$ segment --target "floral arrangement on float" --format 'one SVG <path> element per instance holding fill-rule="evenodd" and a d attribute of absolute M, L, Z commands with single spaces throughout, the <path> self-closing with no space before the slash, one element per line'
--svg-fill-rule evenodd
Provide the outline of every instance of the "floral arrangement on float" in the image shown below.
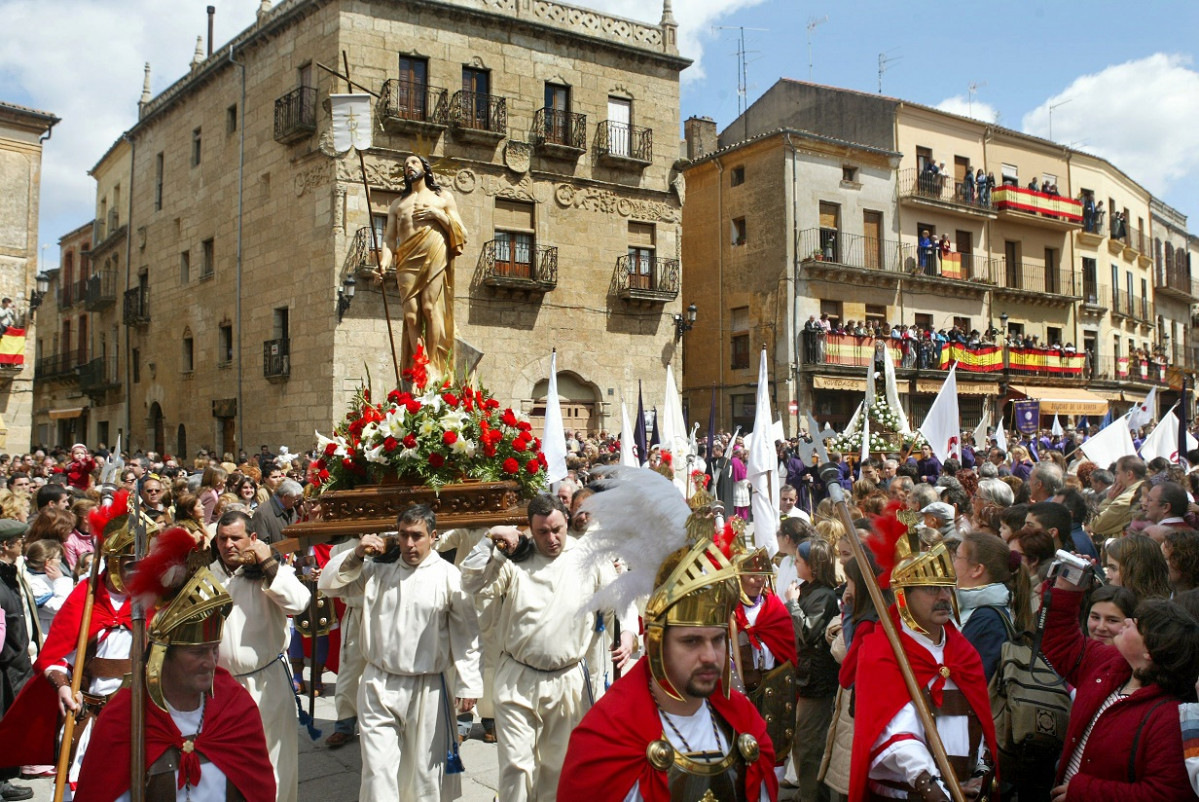
<path fill-rule="evenodd" d="M 530 497 L 544 488 L 547 463 L 530 423 L 499 403 L 485 389 L 473 387 L 464 379 L 456 381 L 432 374 L 423 347 L 418 347 L 411 366 L 402 372 L 410 390 L 393 389 L 382 402 L 374 402 L 368 385 L 358 387 L 346 416 L 329 437 L 317 432 L 319 455 L 312 467 L 323 491 L 347 489 L 394 480 L 434 488 L 465 481 L 513 481 L 519 484 L 521 496 Z"/>

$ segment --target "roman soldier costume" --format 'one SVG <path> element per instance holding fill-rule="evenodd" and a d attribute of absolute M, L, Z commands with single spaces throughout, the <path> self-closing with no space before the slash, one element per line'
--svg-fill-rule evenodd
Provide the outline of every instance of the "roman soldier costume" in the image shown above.
<path fill-rule="evenodd" d="M 650 596 L 644 613 L 646 656 L 590 710 L 573 732 L 557 793 L 560 799 L 586 798 L 618 802 L 630 796 L 654 802 L 675 800 L 753 800 L 777 798 L 777 780 L 773 770 L 775 751 L 762 718 L 747 697 L 731 688 L 731 663 L 725 659 L 718 687 L 691 716 L 668 714 L 654 697 L 654 684 L 670 698 L 683 700 L 685 691 L 675 687 L 669 676 L 663 651 L 667 628 L 722 627 L 729 631 L 728 644 L 736 643 L 733 611 L 740 601 L 739 573 L 731 557 L 732 532 L 717 520 L 724 510 L 701 490 L 692 501 L 690 510 L 672 483 L 644 469 L 619 468 L 602 471 L 602 490 L 584 504 L 599 526 L 586 540 L 594 559 L 609 559 L 614 552 L 625 558 L 631 567 L 605 594 L 605 604 L 616 597 Z"/>
<path fill-rule="evenodd" d="M 889 609 L 906 656 L 935 721 L 959 784 L 987 774 L 987 766 L 979 760 L 980 746 L 984 741 L 990 755 L 996 755 L 996 742 L 987 685 L 978 653 L 952 622 L 945 623 L 939 643 L 913 618 L 905 592 L 914 587 L 957 587 L 952 558 L 942 542 L 923 552 L 913 516 L 907 522 L 897 519 L 894 506 L 876 526 L 878 531 L 869 543 L 885 572 L 879 578 L 880 587 L 892 589 L 896 602 Z M 856 666 L 854 731 L 849 798 L 851 802 L 895 799 L 948 800 L 947 792 L 941 782 L 894 653 L 880 626 L 856 636 L 845 664 Z M 951 592 L 954 619 L 957 615 L 956 598 Z"/>

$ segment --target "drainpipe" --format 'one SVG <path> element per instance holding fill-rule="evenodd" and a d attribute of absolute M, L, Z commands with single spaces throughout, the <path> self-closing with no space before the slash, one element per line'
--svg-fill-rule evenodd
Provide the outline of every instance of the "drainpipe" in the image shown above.
<path fill-rule="evenodd" d="M 246 74 L 245 65 L 234 60 L 232 44 L 228 52 L 228 62 L 241 69 L 241 78 L 238 179 L 237 210 L 235 317 L 237 377 L 237 428 L 235 453 L 244 447 L 243 350 L 242 303 L 243 256 L 243 217 L 245 146 L 245 129 L 247 120 L 246 107 Z"/>
<path fill-rule="evenodd" d="M 133 204 L 136 157 L 136 140 L 127 133 L 123 137 L 129 144 L 131 149 L 128 197 L 126 248 L 125 262 L 126 266 L 125 288 L 126 292 L 131 288 L 132 276 L 132 242 L 134 231 L 132 212 Z M 133 450 L 132 425 L 132 403 L 131 326 L 125 322 L 125 406 L 124 425 L 125 433 L 124 446 L 131 454 Z M 121 308 L 123 313 L 124 297 L 122 293 Z"/>
<path fill-rule="evenodd" d="M 792 268 L 787 284 L 787 292 L 789 308 L 787 333 L 788 351 L 788 373 L 792 392 L 789 395 L 788 401 L 794 401 L 798 407 L 800 391 L 799 382 L 799 349 L 795 343 L 799 335 L 798 306 L 797 297 L 800 267 L 798 234 L 797 181 L 797 152 L 789 133 L 784 134 L 785 141 L 790 150 L 791 184 L 791 223 Z M 788 424 L 786 428 L 791 429 L 792 422 L 789 413 L 786 417 Z M 795 434 L 799 430 L 797 425 L 790 433 Z M 790 369 L 792 364 L 796 366 L 795 370 Z"/>
<path fill-rule="evenodd" d="M 723 281 L 724 255 L 723 232 L 724 217 L 723 206 L 723 177 L 724 169 L 719 157 L 715 157 L 713 161 L 718 171 L 717 193 L 718 197 L 718 218 L 716 222 L 717 238 L 718 270 L 718 308 L 717 313 L 718 325 L 717 329 L 718 345 L 718 375 L 721 379 L 718 403 L 718 418 L 724 422 L 724 390 L 726 383 L 724 379 L 725 362 L 723 332 L 724 306 L 723 293 L 724 286 Z"/>

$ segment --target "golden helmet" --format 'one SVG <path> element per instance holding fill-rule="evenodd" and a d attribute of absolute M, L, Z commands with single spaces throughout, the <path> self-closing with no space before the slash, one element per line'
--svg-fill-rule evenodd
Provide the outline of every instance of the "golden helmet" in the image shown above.
<path fill-rule="evenodd" d="M 122 489 L 115 494 L 110 504 L 94 508 L 88 515 L 92 533 L 100 543 L 100 554 L 104 559 L 109 581 L 118 592 L 124 592 L 124 579 L 121 573 L 121 557 L 133 557 L 135 552 L 137 518 L 129 509 L 130 491 Z M 147 538 L 146 548 L 150 549 L 150 540 L 160 531 L 160 526 L 139 510 L 137 514 L 144 525 Z"/>
<path fill-rule="evenodd" d="M 929 634 L 912 616 L 905 594 L 905 589 L 915 587 L 943 587 L 956 588 L 956 573 L 953 566 L 953 558 L 944 542 L 940 542 L 926 550 L 922 550 L 922 542 L 917 532 L 918 516 L 893 502 L 875 524 L 875 536 L 870 539 L 869 544 L 880 564 L 886 570 L 880 581 L 880 586 L 891 588 L 900 617 L 911 629 L 925 635 Z M 950 593 L 955 622 L 959 618 L 956 593 Z"/>

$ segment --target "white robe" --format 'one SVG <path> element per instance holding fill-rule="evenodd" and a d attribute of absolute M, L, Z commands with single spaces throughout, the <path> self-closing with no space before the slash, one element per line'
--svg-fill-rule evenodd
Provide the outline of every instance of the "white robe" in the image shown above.
<path fill-rule="evenodd" d="M 258 706 L 274 771 L 279 802 L 295 802 L 298 792 L 298 721 L 294 693 L 285 659 L 279 657 L 286 653 L 290 637 L 289 616 L 303 612 L 310 600 L 310 591 L 296 576 L 291 566 L 281 564 L 269 585 L 265 578 L 249 579 L 241 567 L 230 577 L 218 559 L 210 568 L 222 581 L 233 600 L 233 607 L 225 622 L 219 657 L 219 665 L 229 671 L 250 694 Z"/>
<path fill-rule="evenodd" d="M 401 558 L 393 563 L 357 560 L 349 551 L 332 558 L 321 574 L 319 587 L 332 597 L 362 593 L 361 649 L 367 663 L 359 690 L 358 709 L 362 755 L 361 800 L 396 799 L 436 802 L 460 796 L 460 775 L 445 773 L 446 756 L 454 730 L 450 725 L 454 697 L 477 699 L 482 693 L 477 624 L 472 600 L 463 592 L 459 570 L 431 551 L 418 566 L 408 566 Z"/>
<path fill-rule="evenodd" d="M 585 608 L 594 593 L 616 577 L 611 563 L 585 567 L 581 560 L 583 552 L 575 538 L 566 537 L 559 557 L 551 559 L 535 550 L 524 562 L 512 562 L 487 539 L 481 540 L 462 564 L 463 590 L 495 605 L 494 630 L 503 650 L 495 677 L 495 706 L 499 767 L 499 798 L 508 802 L 554 799 L 570 733 L 592 704 L 583 664 L 598 637 L 595 614 Z M 611 614 L 605 616 L 605 629 L 611 630 Z"/>

